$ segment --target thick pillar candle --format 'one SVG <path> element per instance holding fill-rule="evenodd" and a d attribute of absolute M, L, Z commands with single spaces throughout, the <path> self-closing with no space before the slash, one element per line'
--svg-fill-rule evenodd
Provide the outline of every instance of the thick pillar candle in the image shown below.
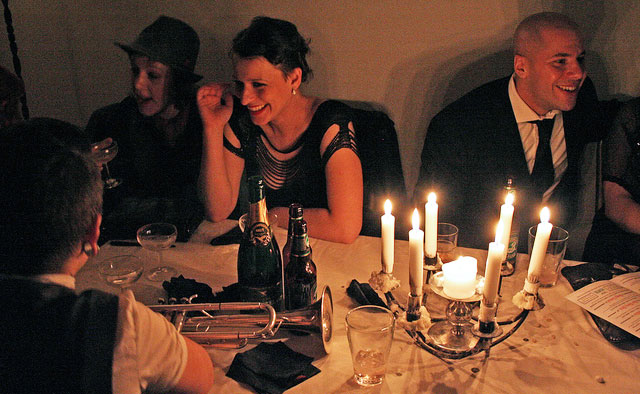
<path fill-rule="evenodd" d="M 437 247 L 437 234 L 438 212 L 438 206 L 436 202 L 436 196 L 433 192 L 428 195 L 428 199 L 425 205 L 425 245 L 424 247 L 425 257 L 432 258 L 436 257 Z"/>
<path fill-rule="evenodd" d="M 391 202 L 388 198 L 385 202 L 384 207 L 385 214 L 381 218 L 381 252 L 382 270 L 386 273 L 393 273 L 394 255 L 394 243 L 395 221 L 395 217 L 391 214 L 392 206 Z"/>
<path fill-rule="evenodd" d="M 513 202 L 514 198 L 513 193 L 507 193 L 505 200 L 505 204 L 501 205 L 500 217 L 500 221 L 503 225 L 502 234 L 499 234 L 500 238 L 496 237 L 496 242 L 501 243 L 505 246 L 503 254 L 503 260 L 507 259 L 506 258 L 509 243 L 511 230 L 514 211 Z"/>
<path fill-rule="evenodd" d="M 528 278 L 537 277 L 539 276 L 546 252 L 553 225 L 549 222 L 550 216 L 549 208 L 545 207 L 541 210 L 540 216 L 541 222 L 538 224 L 534 243 L 530 257 L 528 272 Z"/>
<path fill-rule="evenodd" d="M 473 296 L 475 292 L 477 269 L 477 261 L 474 257 L 465 256 L 451 262 L 443 264 L 442 269 L 444 275 L 443 290 L 446 295 L 452 298 L 459 299 L 464 299 Z"/>
<path fill-rule="evenodd" d="M 499 239 L 503 234 L 503 223 L 501 220 L 498 224 L 496 232 L 496 241 L 489 243 L 488 253 L 485 271 L 485 278 L 483 294 L 486 304 L 490 306 L 494 304 L 497 297 L 500 275 L 501 263 L 503 260 L 503 254 L 506 247 Z"/>
<path fill-rule="evenodd" d="M 424 255 L 423 251 L 424 233 L 419 227 L 420 220 L 418 210 L 414 209 L 412 220 L 413 229 L 409 231 L 409 267 L 410 271 L 409 274 L 411 293 L 412 295 L 417 296 L 422 294 L 423 278 L 423 259 Z"/>

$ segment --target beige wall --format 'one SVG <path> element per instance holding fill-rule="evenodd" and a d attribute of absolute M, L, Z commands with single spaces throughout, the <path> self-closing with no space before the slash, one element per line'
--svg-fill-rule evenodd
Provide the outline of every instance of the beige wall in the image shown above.
<path fill-rule="evenodd" d="M 445 105 L 483 82 L 503 76 L 511 72 L 510 36 L 517 23 L 529 14 L 545 10 L 564 11 L 581 24 L 587 34 L 588 68 L 602 97 L 637 95 L 640 90 L 640 47 L 636 44 L 640 38 L 640 2 L 636 0 L 600 1 L 469 0 L 393 1 L 372 0 L 288 1 L 193 0 L 189 1 L 133 0 L 81 0 L 75 1 L 22 0 L 10 2 L 32 116 L 58 117 L 83 126 L 95 108 L 120 100 L 128 91 L 128 64 L 123 52 L 112 44 L 115 40 L 127 42 L 161 13 L 177 17 L 191 24 L 200 35 L 202 45 L 197 70 L 208 80 L 229 79 L 231 65 L 226 55 L 231 38 L 256 15 L 266 15 L 289 20 L 296 24 L 303 35 L 311 40 L 312 53 L 309 60 L 316 76 L 306 87 L 307 93 L 332 98 L 370 102 L 388 112 L 396 123 L 407 186 L 412 191 L 418 174 L 420 155 L 429 119 Z M 0 64 L 11 66 L 11 57 L 6 43 L 0 53 Z"/>

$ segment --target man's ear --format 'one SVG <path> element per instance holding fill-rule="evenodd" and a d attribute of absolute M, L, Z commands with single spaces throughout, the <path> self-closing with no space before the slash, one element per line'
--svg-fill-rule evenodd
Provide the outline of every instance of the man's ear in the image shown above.
<path fill-rule="evenodd" d="M 516 54 L 514 57 L 514 71 L 517 76 L 522 79 L 527 77 L 528 72 L 528 63 L 526 57 L 519 55 Z"/>
<path fill-rule="evenodd" d="M 102 219 L 102 215 L 98 214 L 95 220 L 91 226 L 86 236 L 85 241 L 90 243 L 94 252 L 94 255 L 96 255 L 99 249 L 98 244 L 100 233 L 100 227 Z"/>

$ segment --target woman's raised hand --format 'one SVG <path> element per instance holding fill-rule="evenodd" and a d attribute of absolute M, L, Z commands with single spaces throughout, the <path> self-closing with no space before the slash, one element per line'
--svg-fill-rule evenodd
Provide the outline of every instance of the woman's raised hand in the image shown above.
<path fill-rule="evenodd" d="M 199 88 L 197 95 L 197 101 L 201 117 L 204 127 L 210 126 L 222 129 L 229 120 L 231 116 L 233 108 L 233 99 L 230 90 L 230 84 L 222 83 L 210 83 Z"/>

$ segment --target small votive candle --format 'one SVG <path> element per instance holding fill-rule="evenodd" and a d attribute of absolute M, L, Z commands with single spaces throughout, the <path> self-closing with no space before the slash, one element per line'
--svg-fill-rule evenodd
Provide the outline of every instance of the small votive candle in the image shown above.
<path fill-rule="evenodd" d="M 443 286 L 443 290 L 446 295 L 452 298 L 459 299 L 469 298 L 475 294 L 477 269 L 477 260 L 469 256 L 464 256 L 450 262 L 443 264 L 442 268 L 444 279 Z"/>

